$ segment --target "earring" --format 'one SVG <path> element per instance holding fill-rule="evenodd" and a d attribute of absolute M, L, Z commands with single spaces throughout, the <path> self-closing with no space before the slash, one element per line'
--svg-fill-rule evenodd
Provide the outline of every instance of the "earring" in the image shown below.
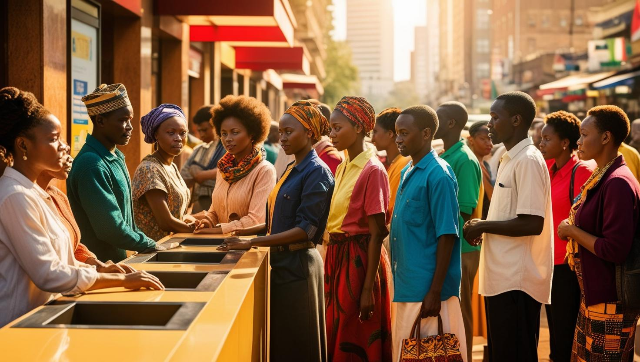
<path fill-rule="evenodd" d="M 563 150 L 566 150 L 566 146 L 563 146 Z"/>
<path fill-rule="evenodd" d="M 25 152 L 22 158 L 25 162 L 27 160 L 27 156 L 26 152 Z"/>

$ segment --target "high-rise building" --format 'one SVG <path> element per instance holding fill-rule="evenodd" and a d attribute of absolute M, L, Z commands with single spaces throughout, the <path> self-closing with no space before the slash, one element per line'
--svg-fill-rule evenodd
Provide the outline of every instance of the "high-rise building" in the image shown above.
<path fill-rule="evenodd" d="M 468 97 L 468 83 L 466 83 L 465 70 L 465 60 L 469 58 L 465 51 L 465 28 L 467 25 L 464 21 L 465 3 L 471 0 L 439 0 L 439 25 L 440 29 L 439 40 L 439 55 L 440 59 L 438 77 L 440 89 L 440 97 L 439 102 L 453 100 L 465 101 Z"/>
<path fill-rule="evenodd" d="M 593 24 L 589 23 L 588 13 L 590 8 L 602 6 L 616 0 L 551 0 L 535 1 L 513 0 L 493 0 L 492 13 L 488 21 L 492 29 L 492 78 L 508 80 L 512 77 L 512 70 L 513 64 L 525 61 L 546 53 L 581 53 L 587 50 L 588 40 L 593 39 Z"/>
<path fill-rule="evenodd" d="M 351 48 L 353 62 L 358 68 L 361 85 L 361 94 L 366 97 L 377 98 L 384 98 L 393 89 L 394 81 L 394 69 L 393 10 L 391 0 L 347 0 L 347 28 L 346 39 Z"/>
<path fill-rule="evenodd" d="M 430 71 L 429 62 L 429 41 L 428 36 L 429 34 L 427 26 L 419 26 L 415 28 L 415 41 L 414 50 L 412 54 L 411 73 L 411 79 L 414 85 L 417 94 L 421 102 L 426 102 L 430 87 L 433 82 L 434 72 Z"/>
<path fill-rule="evenodd" d="M 427 87 L 426 102 L 428 104 L 433 104 L 436 102 L 439 91 L 439 75 L 438 75 L 440 68 L 440 23 L 439 6 L 440 0 L 427 0 L 426 29 L 426 37 L 427 61 L 426 72 L 428 75 L 426 89 Z"/>

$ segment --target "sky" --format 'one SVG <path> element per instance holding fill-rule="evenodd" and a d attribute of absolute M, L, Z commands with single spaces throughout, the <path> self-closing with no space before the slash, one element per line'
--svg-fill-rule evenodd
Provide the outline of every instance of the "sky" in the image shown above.
<path fill-rule="evenodd" d="M 409 80 L 410 76 L 410 57 L 414 47 L 414 28 L 417 26 L 424 26 L 426 23 L 426 0 L 392 0 L 394 11 L 394 77 L 395 81 Z M 346 0 L 333 0 L 334 8 L 334 29 L 333 38 L 337 40 L 344 40 L 346 37 Z"/>

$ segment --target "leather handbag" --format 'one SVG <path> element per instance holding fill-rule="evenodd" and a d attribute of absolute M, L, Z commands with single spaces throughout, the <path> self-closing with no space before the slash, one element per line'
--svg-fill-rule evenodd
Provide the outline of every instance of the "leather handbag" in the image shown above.
<path fill-rule="evenodd" d="M 402 340 L 401 362 L 464 362 L 460 350 L 460 343 L 456 335 L 452 333 L 444 333 L 441 316 L 438 314 L 438 335 L 421 338 L 420 333 L 421 314 L 419 313 L 417 318 L 413 326 L 410 338 Z"/>

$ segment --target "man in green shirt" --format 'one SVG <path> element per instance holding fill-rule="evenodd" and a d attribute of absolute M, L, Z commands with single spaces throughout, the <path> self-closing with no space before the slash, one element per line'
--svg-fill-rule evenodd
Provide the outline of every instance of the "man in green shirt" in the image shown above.
<path fill-rule="evenodd" d="M 119 145 L 126 145 L 131 138 L 133 111 L 124 84 L 103 85 L 82 98 L 93 124 L 93 131 L 75 159 L 67 181 L 67 193 L 73 213 L 81 233 L 81 241 L 101 260 L 110 260 L 118 262 L 126 258 L 126 250 L 141 251 L 152 249 L 163 249 L 138 229 L 134 223 L 130 177 L 125 162 L 124 154 L 115 147 Z"/>
<path fill-rule="evenodd" d="M 479 163 L 473 152 L 461 139 L 461 133 L 468 119 L 466 107 L 458 102 L 447 102 L 439 106 L 436 112 L 440 125 L 434 139 L 442 139 L 445 152 L 439 156 L 452 167 L 458 183 L 458 201 L 460 213 L 459 218 L 459 234 L 461 241 L 461 258 L 462 270 L 460 302 L 464 321 L 467 345 L 468 361 L 472 361 L 473 331 L 473 320 L 471 300 L 474 281 L 479 266 L 480 252 L 480 247 L 471 245 L 463 238 L 463 226 L 470 218 L 478 203 L 480 187 L 482 180 L 482 175 Z"/>

